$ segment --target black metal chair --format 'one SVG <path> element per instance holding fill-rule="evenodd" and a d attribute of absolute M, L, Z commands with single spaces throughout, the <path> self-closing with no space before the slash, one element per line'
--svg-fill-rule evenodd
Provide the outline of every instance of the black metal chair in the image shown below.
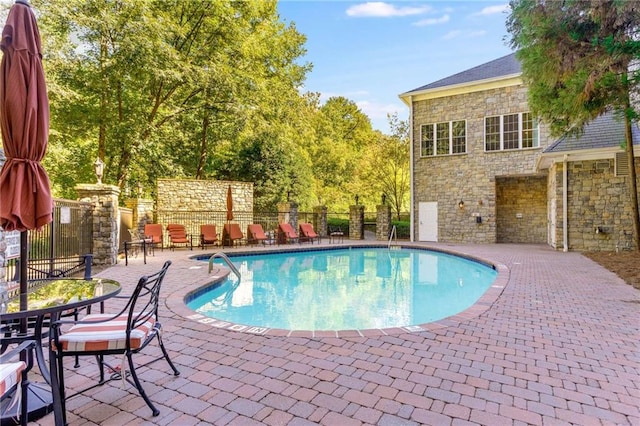
<path fill-rule="evenodd" d="M 162 353 L 161 357 L 155 358 L 139 367 L 148 365 L 163 358 L 167 361 L 176 376 L 180 374 L 172 362 L 162 340 L 158 311 L 160 288 L 171 261 L 167 261 L 159 272 L 149 276 L 142 276 L 124 308 L 116 314 L 89 314 L 79 321 L 71 320 L 58 320 L 51 323 L 51 356 L 55 358 L 51 365 L 51 374 L 57 378 L 63 424 L 66 424 L 65 400 L 83 392 L 112 380 L 124 379 L 135 387 L 155 416 L 159 415 L 159 411 L 147 396 L 137 375 L 133 356 L 141 351 L 156 338 Z M 100 375 L 98 383 L 68 396 L 65 395 L 63 360 L 65 356 L 85 356 L 87 355 L 96 356 L 100 371 Z M 121 365 L 111 366 L 103 360 L 106 355 L 125 355 L 127 362 L 122 359 Z M 104 367 L 106 366 L 112 374 L 109 379 L 105 380 Z M 69 324 L 71 328 L 64 330 Z M 52 387 L 56 384 L 52 380 Z"/>
<path fill-rule="evenodd" d="M 1 391 L 0 400 L 7 411 L 12 410 L 15 404 L 19 404 L 16 411 L 17 416 L 15 425 L 19 419 L 20 425 L 27 425 L 28 421 L 27 391 L 29 382 L 28 379 L 28 373 L 33 366 L 33 352 L 36 342 L 32 340 L 27 340 L 22 342 L 17 346 L 3 353 L 0 357 L 0 389 Z"/>

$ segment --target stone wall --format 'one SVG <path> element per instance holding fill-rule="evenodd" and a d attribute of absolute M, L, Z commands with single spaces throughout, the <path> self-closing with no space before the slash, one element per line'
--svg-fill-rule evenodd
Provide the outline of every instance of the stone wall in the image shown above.
<path fill-rule="evenodd" d="M 615 161 L 611 159 L 568 162 L 568 241 L 570 250 L 591 251 L 612 251 L 633 248 L 633 233 L 632 212 L 628 186 L 629 177 L 615 176 Z M 558 201 L 555 207 L 556 223 L 556 233 L 562 236 L 562 163 L 557 163 L 552 169 L 557 186 Z M 639 164 L 635 169 L 640 172 Z M 563 242 L 560 238 L 558 246 Z"/>
<path fill-rule="evenodd" d="M 226 211 L 227 190 L 231 185 L 234 211 L 241 212 L 253 212 L 253 183 L 234 181 L 222 181 L 175 179 L 157 179 L 157 211 Z"/>
<path fill-rule="evenodd" d="M 496 226 L 498 243 L 528 243 L 543 244 L 547 243 L 547 177 L 531 176 L 523 176 L 521 177 L 496 178 Z"/>
<path fill-rule="evenodd" d="M 413 103 L 414 197 L 414 217 L 419 218 L 419 202 L 438 202 L 438 240 L 444 242 L 495 243 L 497 238 L 496 176 L 534 175 L 536 161 L 542 151 L 551 141 L 544 126 L 540 125 L 540 147 L 531 149 L 490 152 L 484 152 L 484 120 L 486 116 L 525 112 L 529 110 L 527 102 L 527 89 L 522 85 L 420 101 Z M 467 132 L 467 152 L 463 154 L 429 157 L 420 157 L 420 125 L 454 120 L 466 120 Z M 414 220 L 414 239 L 419 240 L 419 220 Z M 465 206 L 462 210 L 457 206 L 462 199 Z M 481 218 L 480 224 L 477 217 Z"/>

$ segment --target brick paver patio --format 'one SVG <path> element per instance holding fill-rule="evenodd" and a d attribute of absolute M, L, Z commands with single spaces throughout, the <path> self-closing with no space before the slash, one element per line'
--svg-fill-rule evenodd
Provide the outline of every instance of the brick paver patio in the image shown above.
<path fill-rule="evenodd" d="M 492 425 L 640 425 L 640 292 L 625 284 L 621 279 L 578 253 L 563 253 L 538 245 L 436 245 L 432 247 L 456 251 L 489 260 L 500 268 L 500 282 L 477 306 L 456 317 L 409 332 L 403 329 L 314 335 L 310 332 L 231 330 L 215 321 L 201 322 L 182 302 L 184 295 L 211 280 L 206 266 L 188 258 L 201 250 L 157 251 L 144 266 L 141 255 L 125 267 L 123 262 L 96 275 L 122 281 L 126 295 L 141 275 L 157 270 L 167 258 L 173 259 L 163 289 L 166 300 L 163 313 L 164 340 L 182 375 L 174 377 L 163 360 L 140 370 L 146 391 L 162 413 L 154 418 L 141 397 L 113 382 L 68 401 L 68 418 L 71 425 L 125 425 L 147 424 L 178 425 L 210 424 L 219 425 L 300 425 L 311 424 L 336 425 L 469 425 L 473 424 Z M 82 386 L 97 370 L 90 360 L 83 360 L 80 368 L 74 370 L 70 359 L 66 374 L 68 386 Z M 52 413 L 37 422 L 42 425 L 53 425 Z"/>

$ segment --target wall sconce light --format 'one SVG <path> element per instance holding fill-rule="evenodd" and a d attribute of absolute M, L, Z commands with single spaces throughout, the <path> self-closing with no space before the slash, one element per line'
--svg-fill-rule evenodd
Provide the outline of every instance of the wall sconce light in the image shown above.
<path fill-rule="evenodd" d="M 464 205 L 465 205 L 463 200 L 460 200 L 460 202 L 458 204 L 459 209 L 464 209 Z"/>
<path fill-rule="evenodd" d="M 359 195 L 356 194 L 355 197 L 355 204 L 358 205 L 359 199 Z"/>
<path fill-rule="evenodd" d="M 98 157 L 94 163 L 94 171 L 97 178 L 97 182 L 98 184 L 102 184 L 102 180 L 104 172 L 104 167 L 105 165 L 103 161 Z"/>
<path fill-rule="evenodd" d="M 384 192 L 381 197 L 381 204 L 384 205 L 386 204 L 386 195 Z"/>

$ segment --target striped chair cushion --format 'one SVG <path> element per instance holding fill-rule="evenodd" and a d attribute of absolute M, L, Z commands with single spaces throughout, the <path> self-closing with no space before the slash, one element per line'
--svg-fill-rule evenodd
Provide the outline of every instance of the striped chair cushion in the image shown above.
<path fill-rule="evenodd" d="M 60 342 L 64 351 L 94 351 L 124 349 L 126 346 L 126 338 L 127 316 L 123 315 L 105 322 L 94 324 L 77 324 L 72 327 L 65 333 L 60 336 Z M 146 322 L 141 325 L 131 332 L 131 348 L 135 349 L 139 348 L 153 328 L 155 324 L 155 318 L 149 318 Z M 112 317 L 108 314 L 92 314 L 84 317 L 82 321 L 89 321 L 104 320 Z"/>
<path fill-rule="evenodd" d="M 21 381 L 21 373 L 26 367 L 25 362 L 20 361 L 16 362 L 0 364 L 0 395 L 4 396 L 7 391 L 13 386 Z"/>

